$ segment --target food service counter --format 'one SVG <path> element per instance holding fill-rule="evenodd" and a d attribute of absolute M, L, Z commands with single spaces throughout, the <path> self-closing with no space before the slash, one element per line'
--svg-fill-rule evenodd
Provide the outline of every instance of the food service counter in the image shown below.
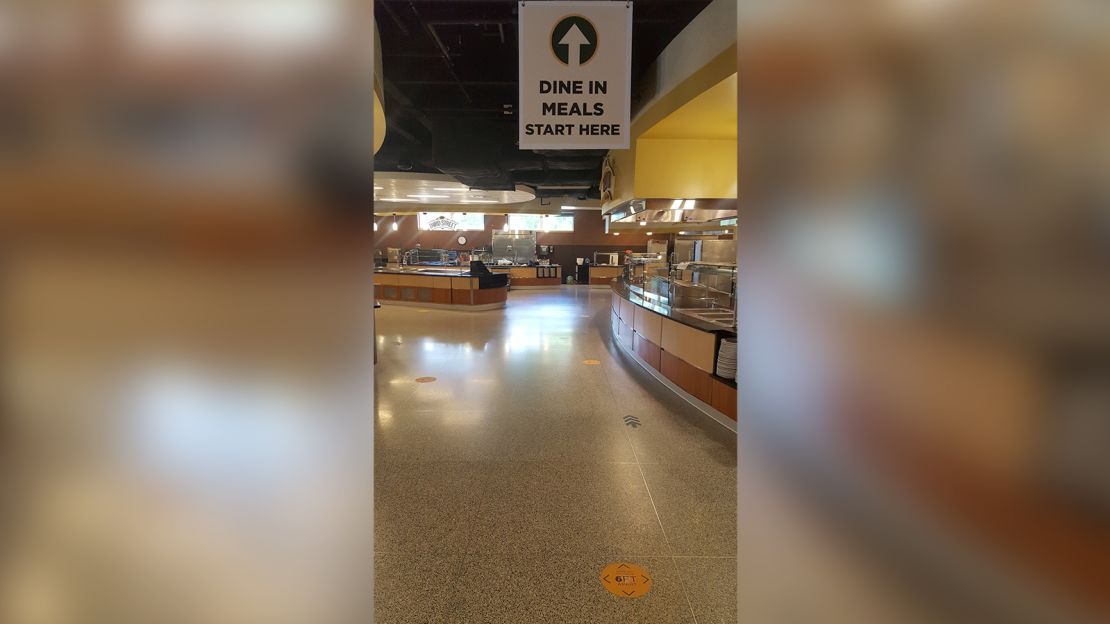
<path fill-rule="evenodd" d="M 683 394 L 698 401 L 695 405 L 734 431 L 737 417 L 737 386 L 734 380 L 715 375 L 718 351 L 722 337 L 735 338 L 735 333 L 642 299 L 632 292 L 622 280 L 611 280 L 611 317 L 613 338 L 657 377 L 665 378 Z"/>
<path fill-rule="evenodd" d="M 562 281 L 560 265 L 537 266 L 525 265 L 492 265 L 486 265 L 492 273 L 509 275 L 510 283 L 510 288 L 537 288 L 555 286 L 559 286 Z"/>
<path fill-rule="evenodd" d="M 623 265 L 602 265 L 591 265 L 589 268 L 589 286 L 609 287 L 610 281 L 615 278 L 620 277 L 623 273 L 624 268 Z"/>
<path fill-rule="evenodd" d="M 472 276 L 469 271 L 445 269 L 399 270 L 381 269 L 374 271 L 375 295 L 378 300 L 388 304 L 475 311 L 501 308 L 505 306 L 509 278 L 505 275 Z"/>

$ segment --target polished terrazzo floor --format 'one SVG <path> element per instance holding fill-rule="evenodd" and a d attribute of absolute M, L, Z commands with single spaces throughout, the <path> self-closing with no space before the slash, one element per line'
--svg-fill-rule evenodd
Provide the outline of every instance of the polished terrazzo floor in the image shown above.
<path fill-rule="evenodd" d="M 505 310 L 460 312 L 386 306 L 377 311 L 375 470 L 375 622 L 379 624 L 426 623 L 580 623 L 619 622 L 720 624 L 736 622 L 736 436 L 689 406 L 652 379 L 609 340 L 609 290 L 567 287 L 559 290 L 513 291 Z M 651 592 L 641 598 L 619 598 L 607 592 L 597 578 L 602 568 L 615 561 L 634 562 L 654 574 Z M 639 416 L 641 428 L 627 428 L 622 417 Z"/>

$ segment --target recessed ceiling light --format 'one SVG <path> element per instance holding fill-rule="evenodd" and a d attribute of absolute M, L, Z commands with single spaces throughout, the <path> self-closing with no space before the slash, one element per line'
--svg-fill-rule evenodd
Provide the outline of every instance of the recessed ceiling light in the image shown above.
<path fill-rule="evenodd" d="M 374 190 L 383 190 L 384 188 L 385 187 L 375 185 L 374 188 Z"/>
<path fill-rule="evenodd" d="M 641 220 L 640 222 L 639 220 L 639 225 L 642 227 L 647 225 L 647 221 L 645 220 Z"/>
<path fill-rule="evenodd" d="M 681 209 L 683 201 L 682 199 L 675 199 L 672 203 L 672 204 L 670 208 L 672 210 L 676 210 Z"/>
<path fill-rule="evenodd" d="M 678 234 L 680 235 L 684 235 L 688 233 L 685 231 L 679 231 Z"/>
<path fill-rule="evenodd" d="M 615 236 L 619 236 L 621 234 L 618 232 L 613 232 L 614 237 Z"/>
<path fill-rule="evenodd" d="M 654 233 L 650 232 L 646 232 L 646 235 L 650 236 L 651 235 Z"/>
<path fill-rule="evenodd" d="M 446 195 L 424 194 L 410 194 L 406 196 L 408 197 L 418 199 L 446 199 L 450 197 Z"/>

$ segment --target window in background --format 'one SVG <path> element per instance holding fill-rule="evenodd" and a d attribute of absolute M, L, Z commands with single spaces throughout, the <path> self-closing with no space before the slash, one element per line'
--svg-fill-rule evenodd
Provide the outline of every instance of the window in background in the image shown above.
<path fill-rule="evenodd" d="M 478 213 L 462 213 L 428 212 L 418 214 L 418 226 L 420 230 L 447 231 L 470 231 L 475 230 L 479 231 L 485 228 L 484 214 Z"/>
<path fill-rule="evenodd" d="M 569 232 L 574 231 L 574 216 L 552 215 L 510 214 L 508 218 L 508 225 L 510 230 Z"/>

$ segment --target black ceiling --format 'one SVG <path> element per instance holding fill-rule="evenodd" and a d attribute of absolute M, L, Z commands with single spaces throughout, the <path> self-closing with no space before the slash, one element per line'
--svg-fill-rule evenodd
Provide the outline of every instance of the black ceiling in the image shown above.
<path fill-rule="evenodd" d="M 375 171 L 444 172 L 471 186 L 486 189 L 512 189 L 517 183 L 537 187 L 541 196 L 597 197 L 603 151 L 538 151 L 517 149 L 517 0 L 376 0 L 375 13 L 381 41 L 385 104 L 388 127 L 385 143 L 375 158 Z M 645 69 L 692 19 L 709 4 L 709 0 L 635 0 L 632 59 L 633 95 L 632 108 L 635 112 L 637 87 Z"/>

